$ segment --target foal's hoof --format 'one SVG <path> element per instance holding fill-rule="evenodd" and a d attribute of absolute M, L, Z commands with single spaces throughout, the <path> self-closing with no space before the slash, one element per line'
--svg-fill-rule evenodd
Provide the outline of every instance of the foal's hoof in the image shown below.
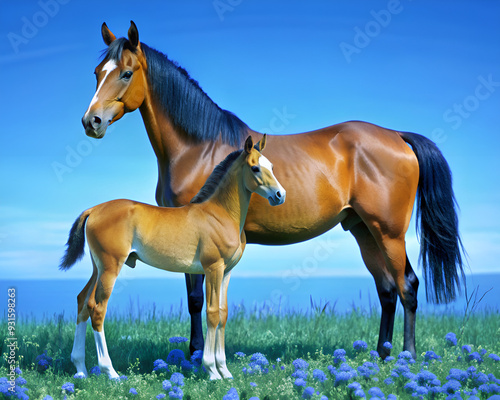
<path fill-rule="evenodd" d="M 76 379 L 86 379 L 87 377 L 87 375 L 83 372 L 79 372 L 74 375 L 75 380 Z"/>

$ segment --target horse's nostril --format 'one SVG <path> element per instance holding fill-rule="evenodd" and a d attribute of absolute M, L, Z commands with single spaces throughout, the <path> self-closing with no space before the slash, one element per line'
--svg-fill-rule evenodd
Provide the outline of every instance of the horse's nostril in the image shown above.
<path fill-rule="evenodd" d="M 276 196 L 279 198 L 281 198 L 281 192 L 279 191 L 277 191 Z"/>
<path fill-rule="evenodd" d="M 94 116 L 93 118 L 93 122 L 97 125 L 100 125 L 102 121 L 101 120 L 98 116 Z"/>

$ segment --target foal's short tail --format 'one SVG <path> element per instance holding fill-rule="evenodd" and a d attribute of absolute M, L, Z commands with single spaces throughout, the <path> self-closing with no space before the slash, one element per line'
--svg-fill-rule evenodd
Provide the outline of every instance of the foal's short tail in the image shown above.
<path fill-rule="evenodd" d="M 457 272 L 460 271 L 463 284 L 465 285 L 462 256 L 463 248 L 459 233 L 455 199 L 452 187 L 452 175 L 448 163 L 434 142 L 419 134 L 404 132 L 400 132 L 401 137 L 412 146 L 419 163 L 420 175 L 418 187 L 416 217 L 417 228 L 420 234 L 420 259 L 426 284 L 426 298 L 436 303 L 448 303 L 456 298 L 456 287 L 460 293 L 460 279 Z M 430 291 L 433 286 L 434 292 Z"/>
<path fill-rule="evenodd" d="M 66 242 L 67 247 L 66 251 L 61 261 L 59 269 L 63 270 L 67 270 L 71 268 L 74 264 L 82 258 L 84 254 L 85 236 L 85 222 L 90 214 L 92 210 L 92 208 L 83 212 L 75 221 L 70 231 L 67 243 Z"/>

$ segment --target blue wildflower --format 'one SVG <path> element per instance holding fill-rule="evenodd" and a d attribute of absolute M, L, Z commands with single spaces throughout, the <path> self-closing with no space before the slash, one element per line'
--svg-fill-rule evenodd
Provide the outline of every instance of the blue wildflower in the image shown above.
<path fill-rule="evenodd" d="M 175 344 L 187 342 L 189 340 L 185 337 L 178 336 L 176 337 L 172 337 L 168 339 L 170 343 L 177 343 Z"/>
<path fill-rule="evenodd" d="M 201 350 L 198 350 L 194 351 L 191 357 L 191 362 L 195 365 L 200 366 L 202 362 L 203 355 L 203 351 Z M 243 354 L 242 352 L 241 354 Z"/>
<path fill-rule="evenodd" d="M 136 389 L 134 388 L 130 388 L 129 393 L 133 395 L 137 395 L 138 393 Z"/>
<path fill-rule="evenodd" d="M 26 384 L 27 382 L 27 380 L 26 379 L 22 377 L 19 377 L 15 379 L 15 381 L 16 385 L 21 386 Z"/>
<path fill-rule="evenodd" d="M 61 388 L 65 391 L 70 393 L 74 393 L 74 384 L 69 382 L 67 382 L 63 384 Z"/>
<path fill-rule="evenodd" d="M 308 375 L 308 372 L 303 370 L 296 370 L 291 376 L 294 378 L 300 378 L 306 380 Z"/>
<path fill-rule="evenodd" d="M 361 389 L 359 389 L 355 391 L 354 394 L 355 397 L 364 398 L 366 397 L 364 391 Z"/>
<path fill-rule="evenodd" d="M 314 379 L 322 383 L 326 381 L 327 380 L 327 376 L 326 375 L 322 370 L 318 369 L 314 369 L 313 372 L 313 379 Z"/>
<path fill-rule="evenodd" d="M 371 355 L 372 359 L 377 360 L 379 357 L 380 359 L 380 356 L 378 352 L 374 350 L 373 350 L 371 351 L 370 352 L 370 357 Z"/>
<path fill-rule="evenodd" d="M 328 398 L 327 397 L 323 395 L 320 399 L 321 400 L 328 400 Z"/>
<path fill-rule="evenodd" d="M 473 360 L 478 362 L 479 364 L 483 361 L 479 353 L 477 352 L 473 352 L 469 354 L 468 355 L 468 361 L 473 361 Z"/>
<path fill-rule="evenodd" d="M 182 399 L 183 397 L 183 392 L 181 388 L 176 386 L 175 385 L 169 393 L 169 399 Z M 230 399 L 239 400 L 239 397 L 238 397 L 234 397 Z M 237 392 L 236 395 L 237 396 Z"/>
<path fill-rule="evenodd" d="M 120 381 L 124 381 L 128 380 L 128 377 L 124 375 L 121 375 L 120 377 L 119 375 L 119 379 Z"/>
<path fill-rule="evenodd" d="M 397 399 L 396 395 L 392 394 L 390 394 L 387 396 L 387 400 L 397 400 Z"/>
<path fill-rule="evenodd" d="M 346 351 L 343 349 L 336 349 L 333 354 L 334 359 L 334 363 L 345 362 L 346 360 L 345 355 L 346 357 Z"/>
<path fill-rule="evenodd" d="M 386 357 L 384 361 L 387 363 L 395 360 L 395 357 L 391 356 L 387 356 L 389 357 Z"/>
<path fill-rule="evenodd" d="M 386 385 L 392 385 L 394 382 L 392 378 L 391 377 L 389 377 L 387 378 L 383 381 Z"/>
<path fill-rule="evenodd" d="M 472 377 L 471 378 L 473 384 L 477 387 L 483 384 L 485 384 L 489 382 L 489 378 L 488 377 L 485 373 L 479 372 L 478 374 L 474 373 Z"/>
<path fill-rule="evenodd" d="M 169 380 L 165 380 L 162 382 L 162 386 L 165 391 L 167 391 L 171 390 L 172 386 L 172 384 Z"/>
<path fill-rule="evenodd" d="M 251 358 L 250 359 L 251 362 L 262 367 L 269 365 L 269 362 L 265 356 L 261 353 L 257 353 L 259 352 L 252 354 Z"/>
<path fill-rule="evenodd" d="M 418 384 L 422 386 L 431 381 L 437 378 L 436 375 L 435 375 L 429 371 L 425 370 L 421 370 L 416 376 L 416 380 Z"/>
<path fill-rule="evenodd" d="M 406 350 L 404 351 L 403 351 L 398 355 L 398 359 L 405 360 L 409 361 L 410 363 L 413 358 L 410 352 Z"/>
<path fill-rule="evenodd" d="M 90 374 L 96 375 L 94 376 L 99 376 L 101 375 L 101 371 L 99 367 L 100 366 L 94 366 L 92 369 L 91 367 Z"/>
<path fill-rule="evenodd" d="M 304 387 L 306 386 L 306 382 L 305 380 L 301 378 L 297 378 L 294 383 L 295 386 L 300 387 Z"/>
<path fill-rule="evenodd" d="M 153 364 L 154 366 L 153 371 L 165 371 L 165 372 L 169 371 L 168 365 L 167 365 L 165 361 L 161 359 L 156 359 Z"/>
<path fill-rule="evenodd" d="M 246 354 L 242 352 L 236 352 L 235 355 L 236 357 L 243 358 L 247 355 Z"/>
<path fill-rule="evenodd" d="M 255 387 L 257 387 L 257 384 L 254 382 L 250 382 L 250 386 Z"/>
<path fill-rule="evenodd" d="M 487 352 L 487 350 L 483 348 L 483 349 L 480 350 L 480 355 L 485 355 Z"/>
<path fill-rule="evenodd" d="M 295 370 L 306 370 L 309 366 L 309 364 L 304 360 L 300 358 L 295 360 L 292 363 L 295 368 Z"/>
<path fill-rule="evenodd" d="M 188 360 L 182 360 L 180 365 L 182 370 L 182 371 L 187 372 L 192 371 L 194 367 Z"/>
<path fill-rule="evenodd" d="M 462 352 L 465 353 L 471 353 L 472 351 L 472 349 L 470 345 L 463 345 L 462 348 Z"/>
<path fill-rule="evenodd" d="M 349 372 L 343 371 L 339 371 L 336 375 L 335 386 L 346 383 L 347 382 L 351 379 L 351 375 Z"/>
<path fill-rule="evenodd" d="M 183 351 L 179 349 L 175 349 L 171 351 L 170 352 L 167 357 L 167 364 L 180 366 L 181 362 L 185 359 L 185 356 Z"/>
<path fill-rule="evenodd" d="M 39 372 L 43 372 L 49 368 L 52 364 L 53 359 L 47 355 L 47 351 L 45 350 L 41 355 L 37 356 L 35 360 L 37 364 L 37 371 Z"/>
<path fill-rule="evenodd" d="M 304 399 L 311 399 L 315 392 L 314 388 L 312 387 L 306 387 L 303 392 L 302 397 Z"/>
<path fill-rule="evenodd" d="M 46 395 L 42 400 L 53 400 L 53 399 L 50 395 Z"/>
<path fill-rule="evenodd" d="M 365 378 L 368 379 L 373 375 L 375 375 L 380 371 L 379 367 L 375 364 L 371 362 L 365 362 L 365 363 L 357 368 L 358 373 Z"/>
<path fill-rule="evenodd" d="M 411 381 L 406 384 L 405 384 L 404 388 L 407 392 L 412 393 L 416 391 L 418 387 L 418 386 L 417 382 L 413 381 Z"/>
<path fill-rule="evenodd" d="M 426 387 L 422 386 L 418 386 L 416 392 L 417 395 L 422 396 L 426 396 L 428 393 L 428 389 Z"/>
<path fill-rule="evenodd" d="M 427 351 L 424 356 L 424 358 L 426 361 L 437 360 L 441 360 L 441 357 L 438 355 L 433 351 Z"/>
<path fill-rule="evenodd" d="M 385 395 L 380 388 L 376 387 L 373 387 L 369 389 L 368 392 L 372 397 L 385 398 Z"/>
<path fill-rule="evenodd" d="M 460 369 L 455 368 L 451 368 L 449 372 L 449 375 L 445 378 L 448 380 L 456 380 L 462 382 L 462 383 L 467 381 L 468 377 L 468 376 L 467 372 Z"/>
<path fill-rule="evenodd" d="M 358 382 L 353 382 L 348 385 L 347 384 L 347 388 L 352 390 L 354 391 L 358 390 L 362 388 L 361 384 Z"/>
<path fill-rule="evenodd" d="M 161 393 L 157 395 L 156 398 L 159 399 L 165 398 L 167 396 L 163 393 Z"/>
<path fill-rule="evenodd" d="M 451 379 L 442 386 L 443 393 L 444 392 L 450 394 L 452 394 L 459 390 L 460 390 L 461 386 L 460 382 L 456 380 L 452 379 Z"/>
<path fill-rule="evenodd" d="M 383 343 L 382 347 L 383 347 L 388 350 L 391 350 L 393 347 L 391 343 L 387 341 Z"/>
<path fill-rule="evenodd" d="M 493 353 L 492 353 L 488 355 L 489 358 L 496 362 L 500 361 L 500 357 L 497 355 Z"/>
<path fill-rule="evenodd" d="M 368 347 L 366 342 L 362 340 L 356 340 L 353 344 L 353 346 L 354 350 L 359 351 L 363 351 L 367 350 Z"/>
<path fill-rule="evenodd" d="M 250 400 L 260 400 L 258 397 L 254 396 L 249 399 Z"/>
<path fill-rule="evenodd" d="M 448 344 L 448 345 L 452 346 L 456 346 L 457 344 L 457 340 L 456 335 L 452 332 L 450 332 L 446 334 L 445 338 Z"/>
<path fill-rule="evenodd" d="M 176 372 L 171 375 L 170 380 L 172 383 L 173 384 L 180 386 L 184 386 L 184 377 L 182 373 Z"/>

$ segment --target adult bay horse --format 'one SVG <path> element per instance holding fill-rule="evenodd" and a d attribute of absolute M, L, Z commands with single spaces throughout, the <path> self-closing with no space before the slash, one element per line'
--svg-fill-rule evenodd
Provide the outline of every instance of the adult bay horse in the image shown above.
<path fill-rule="evenodd" d="M 77 369 L 77 377 L 87 377 L 85 362 L 85 340 L 86 324 L 89 317 L 92 321 L 100 369 L 112 378 L 118 378 L 108 353 L 103 326 L 108 302 L 117 277 L 124 263 L 134 268 L 137 259 L 157 268 L 175 272 L 206 275 L 207 313 L 207 336 L 202 361 L 211 379 L 232 378 L 226 366 L 224 335 L 227 318 L 227 290 L 231 271 L 241 258 L 245 245 L 241 239 L 252 192 L 257 193 L 274 206 L 285 202 L 286 192 L 274 176 L 271 162 L 259 152 L 265 147 L 266 135 L 255 148 L 250 135 L 245 142 L 244 150 L 231 152 L 214 170 L 201 190 L 188 205 L 176 208 L 157 207 L 128 200 L 116 200 L 100 204 L 85 211 L 77 218 L 70 232 L 68 247 L 61 263 L 61 269 L 67 270 L 84 254 L 85 235 L 90 250 L 93 267 L 92 277 L 78 296 L 78 315 L 74 343 L 71 358 Z"/>
<path fill-rule="evenodd" d="M 433 142 L 419 134 L 390 130 L 364 122 L 350 121 L 303 134 L 269 136 L 269 156 L 277 167 L 277 177 L 288 190 L 288 199 L 283 207 L 272 209 L 259 197 L 252 198 L 244 230 L 247 242 L 271 245 L 291 244 L 313 238 L 327 231 L 339 223 L 356 238 L 365 264 L 375 281 L 382 311 L 377 351 L 385 358 L 389 353 L 382 343 L 392 341 L 397 295 L 404 307 L 404 349 L 415 355 L 415 321 L 418 281 L 406 254 L 405 239 L 417 193 L 416 214 L 421 240 L 420 256 L 426 287 L 427 299 L 440 303 L 452 301 L 460 287 L 459 271 L 463 279 L 461 244 L 450 169 L 442 154 Z M 96 68 L 97 90 L 82 120 L 87 136 L 102 139 L 108 126 L 121 118 L 125 113 L 139 109 L 158 162 L 157 203 L 163 206 L 179 206 L 188 203 L 199 189 L 214 166 L 241 143 L 247 135 L 260 136 L 232 113 L 217 106 L 183 68 L 169 60 L 165 55 L 141 42 L 136 25 L 132 21 L 127 38 L 116 38 L 104 23 L 100 32 L 107 47 L 103 59 Z M 190 351 L 202 348 L 201 310 L 203 305 L 202 282 L 187 275 L 188 302 L 192 325 Z"/>

